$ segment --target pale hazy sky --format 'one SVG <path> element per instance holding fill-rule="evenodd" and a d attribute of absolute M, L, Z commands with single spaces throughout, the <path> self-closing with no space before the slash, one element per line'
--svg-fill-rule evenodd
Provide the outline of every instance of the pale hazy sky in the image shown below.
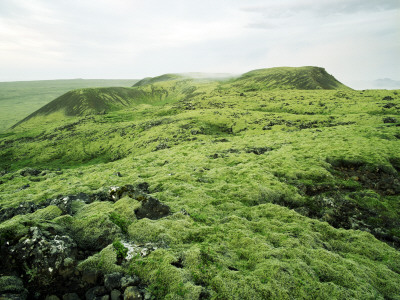
<path fill-rule="evenodd" d="M 400 0 L 220 0 L 28 0 L 0 0 L 0 81 L 76 78 L 139 78 L 177 72 L 203 72 L 242 73 L 253 69 L 280 66 L 296 66 L 311 65 L 325 67 L 327 71 L 343 82 L 389 78 L 400 80 Z"/>

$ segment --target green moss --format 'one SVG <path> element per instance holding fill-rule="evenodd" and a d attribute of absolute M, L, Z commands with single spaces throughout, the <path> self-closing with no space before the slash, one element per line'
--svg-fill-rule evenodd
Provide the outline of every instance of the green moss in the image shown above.
<path fill-rule="evenodd" d="M 63 113 L 34 118 L 22 124 L 0 139 L 1 167 L 10 172 L 0 178 L 0 204 L 2 208 L 14 207 L 25 200 L 37 203 L 62 195 L 91 194 L 104 191 L 113 186 L 148 182 L 150 195 L 170 207 L 172 214 L 159 220 L 137 219 L 134 211 L 142 205 L 140 201 L 125 197 L 116 202 L 72 203 L 72 216 L 60 216 L 58 209 L 51 207 L 26 216 L 19 216 L 0 224 L 0 232 L 13 239 L 19 239 L 27 233 L 28 228 L 47 219 L 68 231 L 80 246 L 100 252 L 81 263 L 80 267 L 110 271 L 130 271 L 138 273 L 156 296 L 169 299 L 196 299 L 200 297 L 215 299 L 396 299 L 400 293 L 400 255 L 393 245 L 398 247 L 400 206 L 398 189 L 399 136 L 397 124 L 383 124 L 383 118 L 395 115 L 400 103 L 400 96 L 392 91 L 314 90 L 289 90 L 297 86 L 320 87 L 336 83 L 329 78 L 296 77 L 294 70 L 280 70 L 275 81 L 267 82 L 267 71 L 258 71 L 233 81 L 217 82 L 174 79 L 154 82 L 133 88 L 141 98 L 136 102 L 105 114 L 86 117 L 65 117 Z M 151 243 L 159 249 L 144 257 L 135 257 L 129 265 L 117 266 L 117 254 L 111 242 L 123 238 L 135 244 Z M 26 167 L 52 169 L 38 183 L 20 175 L 18 170 Z M 111 101 L 121 99 L 98 89 L 92 91 L 82 91 L 82 97 L 100 96 Z M 389 100 L 381 100 L 387 95 L 391 96 L 389 109 L 385 107 Z M 313 75 L 313 68 L 304 68 L 304 73 Z M 370 233 L 348 228 L 359 228 Z M 62 167 L 62 173 L 53 169 Z"/>
<path fill-rule="evenodd" d="M 113 246 L 117 253 L 117 259 L 123 259 L 127 256 L 128 250 L 128 248 L 124 247 L 124 246 L 119 240 L 115 240 L 113 243 Z"/>
<path fill-rule="evenodd" d="M 144 279 L 149 286 L 148 288 L 155 297 L 166 299 L 198 299 L 201 291 L 201 286 L 197 286 L 189 281 L 191 275 L 186 271 L 175 267 L 171 264 L 175 259 L 167 250 L 159 249 L 161 250 L 154 251 L 143 264 L 138 264 L 132 261 L 134 272 Z"/>
<path fill-rule="evenodd" d="M 109 216 L 109 218 L 111 221 L 112 222 L 120 228 L 123 233 L 127 233 L 127 229 L 128 229 L 129 222 L 118 214 L 119 213 L 112 212 Z"/>
<path fill-rule="evenodd" d="M 108 216 L 112 211 L 112 203 L 108 202 L 95 202 L 88 205 L 81 209 L 73 218 L 70 227 L 71 233 L 74 239 L 77 241 L 78 245 L 84 248 L 97 249 L 102 246 L 109 244 L 116 238 L 121 231 L 120 228 L 111 221 Z"/>
<path fill-rule="evenodd" d="M 98 271 L 104 274 L 107 274 L 115 272 L 122 272 L 123 270 L 121 266 L 117 265 L 117 253 L 113 246 L 114 245 L 109 245 L 98 253 L 90 257 L 83 261 L 78 264 L 78 269 L 82 271 L 85 270 L 91 270 Z"/>
<path fill-rule="evenodd" d="M 0 236 L 1 242 L 12 241 L 17 241 L 22 237 L 28 233 L 29 227 L 27 226 L 30 222 L 29 218 L 27 216 L 21 215 L 17 215 L 19 216 L 16 216 L 11 219 L 7 220 L 0 224 Z"/>
<path fill-rule="evenodd" d="M 40 209 L 36 211 L 30 215 L 31 220 L 51 220 L 55 218 L 60 216 L 62 213 L 61 209 L 54 205 L 51 205 L 45 208 L 41 209 Z"/>

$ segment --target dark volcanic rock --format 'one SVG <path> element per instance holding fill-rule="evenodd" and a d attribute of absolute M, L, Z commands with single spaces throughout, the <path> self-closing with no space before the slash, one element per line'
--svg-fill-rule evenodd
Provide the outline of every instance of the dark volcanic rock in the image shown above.
<path fill-rule="evenodd" d="M 123 298 L 121 297 L 122 295 L 120 291 L 118 290 L 112 290 L 111 293 L 111 300 L 119 300 Z"/>
<path fill-rule="evenodd" d="M 385 96 L 385 98 L 384 96 L 382 100 L 388 100 L 386 101 L 393 100 L 393 97 L 389 96 Z"/>
<path fill-rule="evenodd" d="M 269 147 L 253 147 L 255 148 L 250 148 L 246 149 L 247 154 L 248 153 L 252 153 L 258 155 L 264 154 L 265 152 L 272 151 L 273 149 Z"/>
<path fill-rule="evenodd" d="M 31 213 L 35 211 L 39 208 L 39 206 L 32 202 L 21 202 L 18 207 L 13 207 L 5 209 L 0 210 L 0 222 L 2 222 L 15 216 L 15 215 L 26 214 Z"/>
<path fill-rule="evenodd" d="M 140 282 L 140 281 L 139 277 L 135 276 L 130 276 L 128 275 L 121 278 L 121 288 L 124 289 L 129 286 L 137 286 Z"/>
<path fill-rule="evenodd" d="M 98 297 L 100 296 L 104 296 L 107 292 L 106 288 L 103 286 L 97 286 L 88 290 L 85 294 L 86 300 L 94 300 Z"/>
<path fill-rule="evenodd" d="M 27 184 L 22 186 L 17 190 L 23 190 L 29 188 L 30 186 L 31 185 Z"/>
<path fill-rule="evenodd" d="M 97 282 L 99 275 L 99 273 L 97 271 L 93 270 L 84 270 L 82 273 L 82 281 L 89 284 L 95 284 Z"/>
<path fill-rule="evenodd" d="M 79 296 L 75 293 L 66 293 L 68 294 L 64 294 L 62 298 L 64 300 L 81 300 Z"/>
<path fill-rule="evenodd" d="M 170 207 L 162 203 L 158 200 L 149 196 L 145 197 L 141 197 L 135 198 L 143 203 L 142 204 L 135 212 L 136 216 L 138 219 L 147 218 L 155 220 L 166 216 L 170 214 Z"/>
<path fill-rule="evenodd" d="M 124 293 L 124 300 L 142 300 L 143 298 L 139 291 L 137 287 L 136 287 L 131 286 L 127 287 Z"/>
<path fill-rule="evenodd" d="M 147 182 L 143 182 L 133 186 L 135 185 L 126 185 L 121 187 L 115 186 L 116 187 L 111 187 L 109 191 L 109 196 L 112 200 L 113 201 L 117 201 L 122 198 L 126 196 L 130 197 L 131 198 L 138 198 L 144 196 L 149 193 L 149 185 Z"/>
<path fill-rule="evenodd" d="M 110 291 L 114 289 L 119 289 L 121 285 L 121 278 L 124 276 L 120 273 L 117 272 L 115 273 L 108 274 L 104 276 L 104 284 L 107 290 Z"/>
<path fill-rule="evenodd" d="M 396 104 L 394 103 L 388 103 L 384 105 L 383 108 L 385 108 L 389 109 L 396 106 Z"/>
<path fill-rule="evenodd" d="M 62 214 L 67 214 L 72 215 L 71 205 L 73 200 L 73 198 L 68 196 L 61 196 L 57 198 L 50 201 L 49 205 L 54 205 L 58 207 L 64 213 Z"/>
<path fill-rule="evenodd" d="M 386 123 L 397 123 L 397 119 L 393 117 L 387 117 L 383 119 L 383 122 Z"/>
<path fill-rule="evenodd" d="M 38 176 L 42 171 L 37 169 L 31 168 L 27 168 L 23 170 L 20 173 L 20 175 L 25 177 L 28 176 Z"/>
<path fill-rule="evenodd" d="M 37 227 L 31 227 L 27 236 L 23 238 L 15 245 L 10 247 L 9 254 L 15 258 L 21 269 L 25 268 L 30 281 L 42 286 L 48 286 L 52 284 L 58 276 L 67 277 L 71 275 L 74 270 L 75 264 L 75 256 L 77 251 L 75 242 L 69 236 L 53 234 L 49 232 L 43 231 Z"/>

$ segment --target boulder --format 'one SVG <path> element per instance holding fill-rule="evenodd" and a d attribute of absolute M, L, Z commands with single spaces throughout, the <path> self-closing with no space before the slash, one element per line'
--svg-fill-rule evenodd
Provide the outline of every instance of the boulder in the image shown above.
<path fill-rule="evenodd" d="M 58 296 L 54 295 L 49 295 L 51 296 L 46 296 L 45 300 L 60 300 L 60 298 Z"/>
<path fill-rule="evenodd" d="M 116 272 L 115 273 L 107 274 L 104 277 L 104 284 L 107 290 L 110 291 L 114 289 L 119 289 L 121 285 L 121 278 L 124 276 L 120 273 Z"/>
<path fill-rule="evenodd" d="M 120 291 L 118 290 L 112 290 L 111 293 L 111 300 L 120 300 L 122 299 L 122 295 Z"/>
<path fill-rule="evenodd" d="M 68 235 L 59 235 L 55 232 L 43 231 L 37 227 L 31 227 L 26 237 L 20 239 L 18 243 L 10 247 L 9 251 L 15 258 L 21 269 L 25 268 L 30 281 L 43 286 L 50 286 L 55 280 L 60 275 L 65 278 L 69 276 L 73 273 L 75 264 L 75 258 L 77 250 L 76 244 Z"/>
<path fill-rule="evenodd" d="M 96 286 L 88 290 L 85 294 L 85 296 L 86 300 L 94 300 L 98 297 L 104 296 L 107 292 L 106 288 L 103 286 Z"/>
<path fill-rule="evenodd" d="M 137 287 L 131 286 L 130 286 L 126 288 L 124 294 L 124 300 L 142 300 L 143 298 L 139 291 Z"/>
<path fill-rule="evenodd" d="M 131 276 L 127 275 L 123 277 L 122 277 L 120 282 L 121 284 L 121 288 L 124 289 L 129 286 L 135 286 L 139 285 L 140 281 L 139 277 L 135 276 Z"/>
<path fill-rule="evenodd" d="M 88 270 L 84 269 L 82 273 L 82 281 L 88 284 L 95 284 L 97 282 L 98 278 L 99 272 L 94 270 Z"/>
<path fill-rule="evenodd" d="M 65 300 L 81 300 L 79 296 L 75 293 L 66 293 L 68 294 L 64 294 L 62 299 Z"/>
<path fill-rule="evenodd" d="M 142 196 L 142 197 L 135 198 L 141 202 L 141 207 L 135 210 L 135 212 L 137 219 L 147 218 L 150 219 L 154 220 L 159 219 L 166 216 L 170 214 L 170 207 L 162 203 L 158 200 L 150 196 Z"/>

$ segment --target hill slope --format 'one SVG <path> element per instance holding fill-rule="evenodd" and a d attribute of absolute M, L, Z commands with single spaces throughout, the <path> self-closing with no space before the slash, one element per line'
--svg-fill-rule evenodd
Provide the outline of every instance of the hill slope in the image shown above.
<path fill-rule="evenodd" d="M 331 75 L 327 73 L 325 69 L 317 67 L 279 67 L 277 68 L 272 68 L 256 70 L 246 73 L 234 81 L 233 85 L 247 90 L 254 89 L 252 90 L 284 89 L 293 89 L 308 90 L 323 89 L 327 90 L 332 89 L 349 89 L 337 80 Z"/>
<path fill-rule="evenodd" d="M 141 103 L 146 103 L 150 104 L 162 101 L 177 101 L 184 98 L 188 99 L 203 94 L 213 93 L 221 89 L 234 89 L 239 92 L 246 91 L 284 89 L 312 90 L 317 89 L 349 89 L 326 72 L 323 68 L 311 67 L 290 68 L 289 67 L 256 70 L 246 73 L 236 79 L 226 80 L 190 78 L 183 75 L 173 74 L 166 74 L 151 78 L 145 78 L 134 84 L 132 88 L 117 88 L 83 89 L 68 92 L 54 100 L 16 124 L 14 127 L 34 117 L 60 112 L 68 116 L 80 116 L 101 113 L 120 109 Z"/>
<path fill-rule="evenodd" d="M 120 104 L 118 98 L 114 101 L 117 109 L 104 114 L 60 116 L 57 112 L 39 116 L 21 124 L 0 137 L 0 254 L 0 293 L 10 290 L 10 282 L 17 283 L 14 293 L 23 293 L 23 287 L 28 289 L 29 297 L 43 298 L 53 294 L 61 298 L 64 294 L 74 292 L 82 299 L 94 291 L 109 295 L 112 288 L 124 291 L 140 291 L 142 298 L 162 299 L 398 299 L 400 294 L 400 132 L 400 91 L 308 90 L 246 90 L 234 86 L 235 81 L 220 83 L 201 83 L 179 79 L 146 84 L 131 89 L 146 96 L 141 103 Z M 168 91 L 168 96 L 150 98 L 152 91 Z"/>
<path fill-rule="evenodd" d="M 126 87 L 130 86 L 138 80 L 133 79 L 117 80 L 97 79 L 72 79 L 68 80 L 52 80 L 32 81 L 10 82 L 0 82 L 0 132 L 2 132 L 22 119 L 61 95 L 73 89 L 116 86 L 117 87 Z"/>

